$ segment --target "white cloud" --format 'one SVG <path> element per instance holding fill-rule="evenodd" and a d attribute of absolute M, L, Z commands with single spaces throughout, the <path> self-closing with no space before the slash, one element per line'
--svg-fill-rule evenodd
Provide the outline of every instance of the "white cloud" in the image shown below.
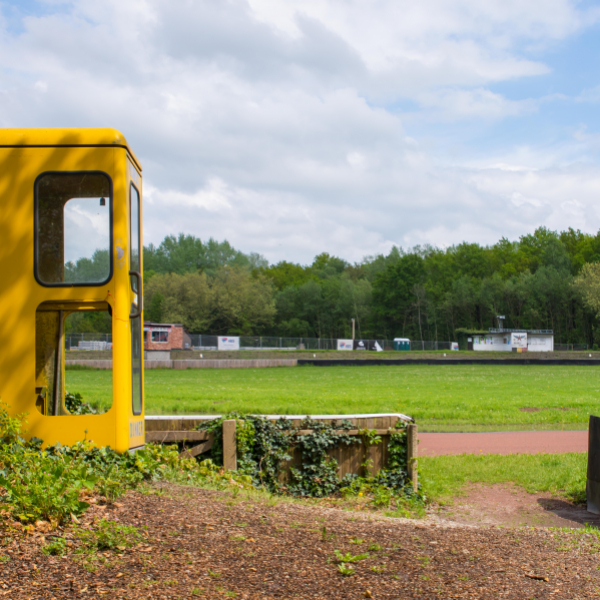
<path fill-rule="evenodd" d="M 262 251 L 268 258 L 310 261 L 317 252 L 330 251 L 353 261 L 396 244 L 424 243 L 447 244 L 462 240 L 493 241 L 503 235 L 517 235 L 540 225 L 571 219 L 590 229 L 600 225 L 592 200 L 598 180 L 592 167 L 584 173 L 571 165 L 595 143 L 583 128 L 564 143 L 542 148 L 520 146 L 497 155 L 466 150 L 451 164 L 436 157 L 436 141 L 407 134 L 404 123 L 408 117 L 428 123 L 486 123 L 539 111 L 541 99 L 511 99 L 489 88 L 492 84 L 551 73 L 548 66 L 525 46 L 543 48 L 576 33 L 598 17 L 565 0 L 522 2 L 426 1 L 249 0 L 199 1 L 134 0 L 75 0 L 54 14 L 26 17 L 21 33 L 10 32 L 0 19 L 0 126 L 114 126 L 122 130 L 145 166 L 145 241 L 159 243 L 166 234 L 188 233 L 228 240 L 245 251 Z"/>

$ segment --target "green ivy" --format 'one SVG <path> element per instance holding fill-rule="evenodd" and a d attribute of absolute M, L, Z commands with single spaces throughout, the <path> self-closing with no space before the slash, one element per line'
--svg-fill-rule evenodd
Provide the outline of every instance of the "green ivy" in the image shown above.
<path fill-rule="evenodd" d="M 273 422 L 263 417 L 248 415 L 243 416 L 238 413 L 230 413 L 220 418 L 200 424 L 199 429 L 208 431 L 214 435 L 214 441 L 209 455 L 216 465 L 223 465 L 222 424 L 224 420 L 236 419 L 236 440 L 238 460 L 238 472 L 250 477 L 255 486 L 259 486 L 274 492 L 281 491 L 283 485 L 280 479 L 282 463 L 291 459 L 288 453 L 292 438 L 290 431 L 293 427 L 290 420 L 283 418 Z"/>
<path fill-rule="evenodd" d="M 376 474 L 363 477 L 350 473 L 339 479 L 337 460 L 329 455 L 330 451 L 343 446 L 349 446 L 362 443 L 368 446 L 381 443 L 382 439 L 374 430 L 362 429 L 359 436 L 349 435 L 348 430 L 355 428 L 349 420 L 337 420 L 327 423 L 306 417 L 295 429 L 290 419 L 282 418 L 273 421 L 260 416 L 229 413 L 223 417 L 200 424 L 198 428 L 214 434 L 214 442 L 208 457 L 218 465 L 223 465 L 222 432 L 223 421 L 233 419 L 237 421 L 236 433 L 238 472 L 250 477 L 254 485 L 278 493 L 317 498 L 339 495 L 347 496 L 368 494 L 377 506 L 389 506 L 392 498 L 403 497 L 422 503 L 425 499 L 421 488 L 416 494 L 408 478 L 407 465 L 407 443 L 406 424 L 399 420 L 389 438 L 387 465 Z M 290 481 L 286 484 L 283 480 L 283 474 L 294 452 L 299 452 L 301 456 L 300 465 L 289 467 Z M 310 430 L 310 433 L 298 434 L 299 430 Z"/>

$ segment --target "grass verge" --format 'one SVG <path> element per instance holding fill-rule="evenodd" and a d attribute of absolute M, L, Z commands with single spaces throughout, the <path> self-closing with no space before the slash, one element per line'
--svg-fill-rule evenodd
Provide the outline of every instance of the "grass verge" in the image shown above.
<path fill-rule="evenodd" d="M 493 429 L 585 428 L 589 415 L 596 411 L 600 388 L 597 366 L 563 366 L 499 365 L 417 365 L 349 367 L 322 367 L 243 369 L 148 370 L 145 374 L 146 409 L 148 414 L 225 414 L 231 412 L 262 414 L 337 414 L 401 412 L 415 417 L 421 431 L 467 431 Z M 95 406 L 109 407 L 112 394 L 112 377 L 109 371 L 67 370 L 67 390 L 81 393 L 85 401 Z"/>
<path fill-rule="evenodd" d="M 587 459 L 587 453 L 566 453 L 562 454 L 467 455 L 428 457 L 419 457 L 419 471 L 420 479 L 430 500 L 445 502 L 462 494 L 465 486 L 471 483 L 496 484 L 501 483 L 515 483 L 530 493 L 549 492 L 566 498 L 577 503 L 585 502 Z"/>

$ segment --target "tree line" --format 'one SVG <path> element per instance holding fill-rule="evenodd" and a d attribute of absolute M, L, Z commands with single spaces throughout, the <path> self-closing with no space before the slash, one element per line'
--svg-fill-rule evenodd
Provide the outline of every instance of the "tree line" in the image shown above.
<path fill-rule="evenodd" d="M 464 242 L 444 249 L 421 245 L 407 250 L 394 246 L 389 253 L 366 257 L 354 264 L 326 253 L 318 254 L 309 266 L 286 261 L 270 264 L 258 253 L 247 254 L 233 248 L 227 241 L 203 240 L 189 235 L 167 236 L 160 245 L 144 247 L 144 296 L 145 318 L 153 322 L 180 322 L 192 333 L 287 336 L 292 337 L 344 338 L 351 336 L 351 319 L 355 319 L 357 336 L 368 338 L 406 337 L 417 340 L 455 340 L 457 328 L 483 331 L 497 326 L 497 315 L 505 315 L 505 328 L 554 329 L 556 343 L 600 343 L 600 302 L 595 290 L 600 291 L 600 233 L 593 235 L 570 229 L 558 233 L 542 227 L 514 242 L 504 238 L 490 246 Z M 74 271 L 89 272 L 94 258 L 69 266 Z M 100 325 L 82 322 L 77 327 L 96 327 Z"/>

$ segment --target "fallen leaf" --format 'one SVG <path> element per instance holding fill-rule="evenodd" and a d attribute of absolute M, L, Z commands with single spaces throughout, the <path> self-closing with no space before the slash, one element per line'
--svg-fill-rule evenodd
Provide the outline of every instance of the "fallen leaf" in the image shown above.
<path fill-rule="evenodd" d="M 367 591 L 363 592 L 363 596 L 366 598 L 374 598 L 369 590 L 365 590 Z"/>

